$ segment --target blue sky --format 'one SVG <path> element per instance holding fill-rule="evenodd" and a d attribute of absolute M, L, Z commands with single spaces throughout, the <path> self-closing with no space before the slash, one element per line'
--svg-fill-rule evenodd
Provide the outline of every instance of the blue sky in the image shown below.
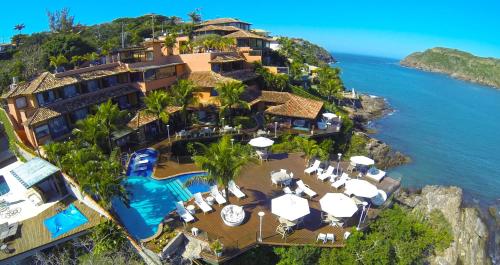
<path fill-rule="evenodd" d="M 88 0 L 84 1 L 70 0 L 26 0 L 21 2 L 9 1 L 2 2 L 2 15 L 0 21 L 0 42 L 5 41 L 14 34 L 13 25 L 23 22 L 26 26 L 25 32 L 47 30 L 46 11 L 69 7 L 78 22 L 85 24 L 92 24 L 109 21 L 117 17 L 137 16 L 152 12 L 160 14 L 185 17 L 188 12 L 200 7 L 203 18 L 224 17 L 235 17 L 253 23 L 253 28 L 264 28 L 276 35 L 303 37 L 321 45 L 331 51 L 347 52 L 400 58 L 412 52 L 436 46 L 459 48 L 483 56 L 500 57 L 500 0 L 476 0 L 472 1 L 454 0 L 424 0 L 340 1 L 333 0 L 301 1 L 268 1 L 255 0 L 251 1 L 159 0 L 138 1 L 134 0 Z"/>

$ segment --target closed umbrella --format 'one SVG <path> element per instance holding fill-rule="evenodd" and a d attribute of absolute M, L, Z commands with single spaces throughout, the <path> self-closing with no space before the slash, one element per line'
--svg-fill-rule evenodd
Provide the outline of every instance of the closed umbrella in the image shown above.
<path fill-rule="evenodd" d="M 268 147 L 274 144 L 274 141 L 265 137 L 256 137 L 258 138 L 251 139 L 249 142 L 250 145 L 255 147 L 262 148 Z"/>
<path fill-rule="evenodd" d="M 345 183 L 345 192 L 350 193 L 360 197 L 371 198 L 372 198 L 378 195 L 378 190 L 376 186 L 364 180 L 356 179 L 351 179 Z"/>
<path fill-rule="evenodd" d="M 365 156 L 352 156 L 350 159 L 351 162 L 358 165 L 362 165 L 369 166 L 374 164 L 374 160 L 369 158 Z"/>
<path fill-rule="evenodd" d="M 285 194 L 285 195 L 272 199 L 271 203 L 272 213 L 283 218 L 293 222 L 294 221 L 310 213 L 309 205 L 307 199 L 299 197 L 295 195 L 291 194 Z"/>
<path fill-rule="evenodd" d="M 321 209 L 330 215 L 335 217 L 342 218 L 352 217 L 358 210 L 358 208 L 354 200 L 345 195 L 341 193 L 326 193 L 320 200 Z"/>

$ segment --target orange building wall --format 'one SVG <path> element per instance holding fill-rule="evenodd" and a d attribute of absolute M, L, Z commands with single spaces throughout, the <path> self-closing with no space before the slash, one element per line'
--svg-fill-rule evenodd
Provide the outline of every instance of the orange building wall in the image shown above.
<path fill-rule="evenodd" d="M 190 72 L 207 71 L 211 71 L 211 66 L 209 62 L 210 62 L 212 53 L 196 53 L 194 54 L 182 54 L 178 56 L 180 56 L 182 61 L 186 63 L 187 71 Z"/>

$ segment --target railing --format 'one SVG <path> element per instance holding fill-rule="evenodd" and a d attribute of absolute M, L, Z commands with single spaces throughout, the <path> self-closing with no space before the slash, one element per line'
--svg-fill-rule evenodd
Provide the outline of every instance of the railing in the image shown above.
<path fill-rule="evenodd" d="M 250 50 L 249 52 L 249 56 L 262 56 L 262 50 Z"/>

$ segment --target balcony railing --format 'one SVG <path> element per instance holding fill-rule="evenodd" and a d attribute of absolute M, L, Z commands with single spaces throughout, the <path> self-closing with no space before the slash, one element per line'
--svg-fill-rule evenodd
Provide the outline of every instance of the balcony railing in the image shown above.
<path fill-rule="evenodd" d="M 249 52 L 249 56 L 262 56 L 262 50 L 250 50 Z"/>

